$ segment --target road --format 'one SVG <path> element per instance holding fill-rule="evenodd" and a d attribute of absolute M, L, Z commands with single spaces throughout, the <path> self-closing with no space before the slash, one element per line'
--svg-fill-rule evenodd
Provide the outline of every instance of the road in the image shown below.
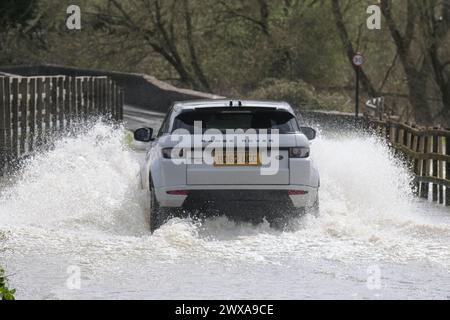
<path fill-rule="evenodd" d="M 98 123 L 86 134 L 61 140 L 53 150 L 30 159 L 18 177 L 1 187 L 0 202 L 0 232 L 3 236 L 0 263 L 9 271 L 11 285 L 17 289 L 17 298 L 46 299 L 104 299 L 132 298 L 235 299 L 243 298 L 330 299 L 450 298 L 450 209 L 415 199 L 408 185 L 411 178 L 406 169 L 390 155 L 388 148 L 373 136 L 344 134 L 337 136 L 322 132 L 312 146 L 312 154 L 321 171 L 321 209 L 319 218 L 307 216 L 293 223 L 292 231 L 286 232 L 274 230 L 267 225 L 236 224 L 224 218 L 213 218 L 201 224 L 188 220 L 173 219 L 151 236 L 148 231 L 145 212 L 146 198 L 137 183 L 139 155 L 123 144 L 124 129 Z M 133 129 L 140 126 L 157 126 L 162 116 L 126 107 L 126 127 Z"/>
<path fill-rule="evenodd" d="M 150 127 L 155 129 L 158 129 L 162 121 L 164 114 L 157 112 L 150 111 L 141 109 L 136 107 L 125 105 L 124 108 L 124 126 L 130 130 L 134 130 L 143 127 Z"/>

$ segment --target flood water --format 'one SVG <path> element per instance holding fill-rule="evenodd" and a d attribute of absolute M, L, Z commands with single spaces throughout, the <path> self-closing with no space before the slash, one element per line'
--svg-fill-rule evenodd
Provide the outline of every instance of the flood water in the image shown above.
<path fill-rule="evenodd" d="M 134 299 L 208 299 L 273 298 L 299 299 L 308 298 L 330 299 L 337 298 L 350 299 L 427 298 L 448 299 L 450 295 L 450 209 L 415 199 L 410 187 L 411 177 L 401 163 L 392 157 L 387 147 L 375 138 L 367 135 L 321 136 L 312 143 L 312 156 L 321 170 L 320 217 L 306 216 L 294 222 L 292 230 L 283 232 L 271 229 L 267 223 L 256 225 L 233 222 L 221 217 L 207 220 L 203 224 L 189 220 L 173 219 L 150 236 L 146 219 L 146 195 L 139 189 L 138 180 L 139 154 L 131 150 L 123 143 L 124 129 L 98 123 L 86 133 L 60 140 L 54 149 L 30 159 L 17 177 L 2 184 L 0 198 L 0 264 L 6 268 L 12 287 L 17 288 L 17 299 Z"/>

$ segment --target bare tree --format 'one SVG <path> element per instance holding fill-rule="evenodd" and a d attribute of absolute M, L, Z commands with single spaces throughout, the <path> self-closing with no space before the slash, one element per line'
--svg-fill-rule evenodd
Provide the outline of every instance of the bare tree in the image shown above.
<path fill-rule="evenodd" d="M 109 0 L 107 8 L 99 8 L 98 12 L 102 12 L 98 17 L 104 25 L 108 27 L 111 33 L 116 36 L 121 35 L 124 40 L 135 39 L 142 39 L 145 45 L 149 47 L 152 51 L 158 54 L 172 66 L 179 76 L 179 81 L 183 83 L 191 86 L 195 89 L 204 90 L 210 92 L 211 88 L 203 71 L 195 46 L 194 27 L 192 21 L 193 12 L 189 6 L 189 0 L 184 0 L 180 9 L 177 1 L 145 0 L 136 0 L 126 4 L 117 0 Z M 184 30 L 176 29 L 178 19 L 184 19 Z M 109 12 L 106 16 L 103 12 Z"/>
<path fill-rule="evenodd" d="M 377 93 L 369 78 L 362 68 L 358 67 L 353 64 L 353 58 L 356 53 L 354 46 L 350 38 L 349 34 L 345 25 L 340 3 L 339 0 L 332 0 L 332 8 L 333 14 L 335 21 L 336 27 L 340 37 L 348 59 L 353 68 L 356 72 L 358 68 L 360 68 L 359 73 L 360 71 L 361 82 L 364 89 L 366 91 L 371 95 L 375 97 Z"/>
<path fill-rule="evenodd" d="M 234 6 L 230 1 L 226 0 L 220 2 L 221 6 L 225 9 L 225 13 L 231 18 L 235 18 L 242 19 L 251 23 L 258 27 L 262 31 L 264 35 L 270 37 L 270 28 L 269 23 L 270 11 L 269 6 L 267 0 L 257 0 L 256 4 L 258 9 L 258 15 L 252 15 L 253 10 L 249 10 L 251 3 L 241 0 L 238 6 Z"/>
<path fill-rule="evenodd" d="M 208 81 L 203 70 L 197 54 L 194 42 L 192 20 L 192 14 L 189 5 L 189 0 L 183 0 L 183 4 L 184 16 L 186 28 L 186 40 L 190 55 L 190 59 L 193 70 L 195 75 L 202 86 L 206 91 L 210 92 L 212 91 Z"/>
<path fill-rule="evenodd" d="M 434 62 L 435 75 L 442 76 L 442 65 L 438 64 L 437 49 L 437 39 L 431 39 L 427 36 L 423 37 L 423 41 L 429 45 L 423 52 L 419 52 L 413 48 L 412 44 L 415 36 L 419 32 L 416 32 L 418 19 L 422 20 L 428 20 L 427 22 L 433 24 L 434 17 L 428 16 L 430 13 L 429 1 L 425 0 L 420 3 L 416 1 L 407 0 L 407 8 L 405 30 L 401 31 L 395 16 L 392 11 L 392 0 L 381 0 L 381 9 L 386 21 L 390 33 L 397 50 L 398 56 L 404 70 L 407 81 L 407 86 L 409 90 L 409 100 L 414 110 L 417 119 L 428 124 L 433 123 L 432 109 L 429 103 L 428 80 L 430 61 Z M 424 29 L 429 29 L 427 33 L 431 32 L 429 28 Z"/>
<path fill-rule="evenodd" d="M 424 27 L 422 29 L 424 41 L 425 53 L 431 65 L 433 77 L 440 91 L 444 107 L 442 111 L 437 116 L 450 115 L 450 60 L 448 57 L 448 52 L 442 47 L 446 46 L 448 51 L 450 43 L 450 3 L 445 1 L 429 0 L 422 0 L 422 8 L 420 16 L 421 23 Z"/>

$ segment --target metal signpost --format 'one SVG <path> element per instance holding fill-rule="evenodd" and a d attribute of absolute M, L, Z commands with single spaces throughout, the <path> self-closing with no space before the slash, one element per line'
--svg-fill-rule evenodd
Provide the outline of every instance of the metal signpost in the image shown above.
<path fill-rule="evenodd" d="M 356 119 L 358 118 L 359 114 L 359 89 L 360 73 L 360 69 L 361 67 L 364 63 L 364 56 L 360 53 L 356 53 L 353 58 L 352 61 L 354 65 L 356 68 L 356 81 L 355 100 L 355 115 Z"/>

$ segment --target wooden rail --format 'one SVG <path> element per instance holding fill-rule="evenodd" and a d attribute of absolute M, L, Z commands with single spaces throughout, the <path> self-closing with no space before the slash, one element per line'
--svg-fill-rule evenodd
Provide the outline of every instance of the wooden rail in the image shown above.
<path fill-rule="evenodd" d="M 435 128 L 422 128 L 400 122 L 396 120 L 392 119 L 381 120 L 369 117 L 364 118 L 365 125 L 370 128 L 387 139 L 398 154 L 402 155 L 409 164 L 415 175 L 416 192 L 419 196 L 450 207 L 450 130 Z"/>
<path fill-rule="evenodd" d="M 123 111 L 124 91 L 113 81 L 107 77 L 78 77 L 56 76 L 22 77 L 16 76 L 0 76 L 0 175 L 6 170 L 11 162 L 47 144 L 53 134 L 61 133 L 77 124 L 83 124 L 93 117 L 106 116 L 118 121 L 123 118 Z"/>

